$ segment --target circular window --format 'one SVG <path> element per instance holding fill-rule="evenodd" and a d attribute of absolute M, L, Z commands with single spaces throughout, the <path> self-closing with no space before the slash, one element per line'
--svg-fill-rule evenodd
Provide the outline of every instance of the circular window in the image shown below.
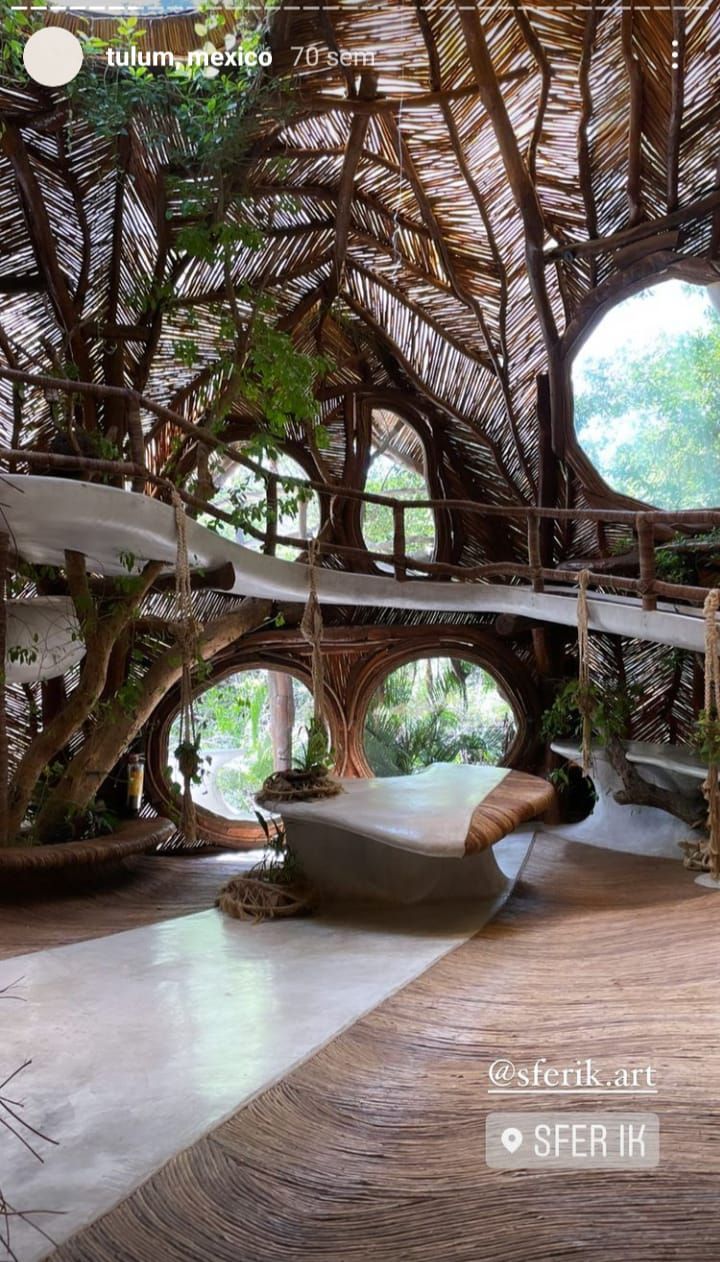
<path fill-rule="evenodd" d="M 576 435 L 580 445 L 609 486 L 622 493 L 667 510 L 702 507 L 716 504 L 720 482 L 720 446 L 718 442 L 717 396 L 720 379 L 720 315 L 715 307 L 713 290 L 674 279 L 653 286 L 616 305 L 595 327 L 573 362 Z"/>
<path fill-rule="evenodd" d="M 490 674 L 474 663 L 456 657 L 426 657 L 405 664 L 388 674 L 372 697 L 366 715 L 364 733 L 365 755 L 374 775 L 381 776 L 411 774 L 433 763 L 502 763 L 516 735 L 515 715 Z"/>
<path fill-rule="evenodd" d="M 191 788 L 196 805 L 219 816 L 234 820 L 256 820 L 254 797 L 266 777 L 274 771 L 287 769 L 301 756 L 313 712 L 313 700 L 309 689 L 294 676 L 274 670 L 252 669 L 229 675 L 200 694 L 193 707 L 200 736 L 201 782 Z M 168 744 L 168 763 L 170 778 L 180 784 L 181 778 L 173 753 L 180 741 L 180 719 L 177 715 L 170 728 Z"/>

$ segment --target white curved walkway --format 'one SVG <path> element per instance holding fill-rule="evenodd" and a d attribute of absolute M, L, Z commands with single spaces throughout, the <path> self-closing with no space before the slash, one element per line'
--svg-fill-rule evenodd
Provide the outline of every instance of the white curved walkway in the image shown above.
<path fill-rule="evenodd" d="M 173 508 L 152 498 L 103 485 L 32 476 L 3 474 L 0 478 L 0 509 L 19 555 L 33 563 L 63 566 L 65 549 L 83 551 L 92 570 L 107 574 L 125 573 L 122 555 L 130 554 L 139 561 L 162 560 L 171 572 L 175 561 L 175 526 Z M 421 580 L 398 583 L 394 578 L 319 569 L 317 576 L 318 593 L 322 603 L 442 611 L 509 612 L 557 624 L 576 626 L 576 596 L 571 588 L 534 593 L 529 587 L 458 581 L 430 582 Z M 275 600 L 304 602 L 308 591 L 307 567 L 264 555 L 223 538 L 188 517 L 187 536 L 192 567 L 209 570 L 231 563 L 235 576 L 232 593 Z M 702 612 L 660 601 L 656 611 L 644 611 L 636 598 L 590 594 L 588 602 L 590 628 L 701 652 L 705 645 Z"/>

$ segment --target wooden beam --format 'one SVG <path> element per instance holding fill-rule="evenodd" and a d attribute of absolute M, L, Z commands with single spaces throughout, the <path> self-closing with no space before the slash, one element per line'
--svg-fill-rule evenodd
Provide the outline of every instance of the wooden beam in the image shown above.
<path fill-rule="evenodd" d="M 545 235 L 545 226 L 536 188 L 522 156 L 487 45 L 482 25 L 476 8 L 471 9 L 461 0 L 455 0 L 470 59 L 480 90 L 480 96 L 486 109 L 495 134 L 508 181 L 515 203 L 522 218 L 525 236 L 525 255 L 529 283 L 548 354 L 552 354 L 558 344 L 558 333 L 544 275 L 542 254 Z"/>
<path fill-rule="evenodd" d="M 36 293 L 45 291 L 47 287 L 45 277 L 38 272 L 28 272 L 11 275 L 0 276 L 0 295 L 12 295 L 24 293 Z"/>
<path fill-rule="evenodd" d="M 633 50 L 634 0 L 630 0 L 622 9 L 621 24 L 621 37 L 623 57 L 628 77 L 630 92 L 628 123 L 628 166 L 626 187 L 631 225 L 637 224 L 642 218 L 643 214 L 641 203 L 641 165 L 642 129 L 644 98 L 644 87 L 641 66 Z"/>
<path fill-rule="evenodd" d="M 419 108 L 433 108 L 441 105 L 443 101 L 460 101 L 477 97 L 482 98 L 484 87 L 472 84 L 430 92 L 410 93 L 402 97 L 385 97 L 381 95 L 370 101 L 356 97 L 350 98 L 317 93 L 300 95 L 299 104 L 302 109 L 308 108 L 312 111 L 336 110 L 341 112 L 371 115 L 386 113 L 398 113 Z M 532 68 L 527 66 L 499 75 L 499 82 L 516 82 L 524 80 L 532 73 Z"/>
<path fill-rule="evenodd" d="M 598 21 L 596 0 L 592 0 L 590 10 L 586 16 L 582 56 L 579 73 L 579 82 L 581 102 L 581 109 L 578 130 L 578 178 L 584 204 L 589 238 L 596 238 L 598 231 L 597 210 L 593 188 L 592 167 L 589 136 L 589 127 L 593 118 L 594 108 L 590 78 L 590 73 Z M 595 286 L 597 279 L 597 268 L 593 258 L 590 265 L 590 274 L 591 284 Z"/>
<path fill-rule="evenodd" d="M 550 263 L 560 259 L 571 261 L 575 257 L 609 253 L 649 236 L 658 235 L 665 231 L 679 226 L 689 221 L 702 218 L 720 207 L 720 186 L 680 208 L 662 217 L 646 221 L 602 238 L 589 239 L 581 242 L 570 242 L 546 252 L 544 256 L 545 263 Z"/>
<path fill-rule="evenodd" d="M 533 27 L 523 4 L 516 0 L 511 0 L 512 9 L 527 46 L 537 65 L 541 75 L 541 90 L 537 113 L 532 136 L 528 147 L 527 164 L 531 179 L 535 181 L 537 149 L 542 135 L 544 119 L 551 87 L 552 69 L 544 48 Z"/>
<path fill-rule="evenodd" d="M 684 103 L 686 26 L 684 0 L 671 0 L 673 40 L 677 42 L 674 50 L 676 54 L 671 67 L 671 108 L 668 129 L 667 152 L 667 198 L 668 210 L 672 213 L 677 207 L 678 201 L 680 141 Z"/>
<path fill-rule="evenodd" d="M 538 504 L 542 507 L 551 507 L 557 504 L 558 480 L 558 461 L 553 449 L 550 390 L 548 376 L 543 373 L 537 377 L 537 419 L 539 439 L 539 460 L 540 468 L 538 484 Z M 539 540 L 541 564 L 546 567 L 553 565 L 554 522 L 549 517 L 540 522 L 540 536 Z"/>
<path fill-rule="evenodd" d="M 355 178 L 369 123 L 369 115 L 356 114 L 352 120 L 337 198 L 333 268 L 328 288 L 328 299 L 330 304 L 337 294 L 342 283 L 355 188 Z"/>

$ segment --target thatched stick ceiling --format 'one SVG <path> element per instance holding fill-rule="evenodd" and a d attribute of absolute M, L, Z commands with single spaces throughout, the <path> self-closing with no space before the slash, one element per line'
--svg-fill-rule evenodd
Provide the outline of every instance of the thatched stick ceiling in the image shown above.
<path fill-rule="evenodd" d="M 290 121 L 260 120 L 248 181 L 248 216 L 265 233 L 262 250 L 237 248 L 235 275 L 267 288 L 277 301 L 280 322 L 303 348 L 329 356 L 335 367 L 319 392 L 332 446 L 322 459 L 301 432 L 290 437 L 315 476 L 342 480 L 353 467 L 347 455 L 357 406 L 398 409 L 433 446 L 438 473 L 434 493 L 499 502 L 535 501 L 543 475 L 536 378 L 550 372 L 556 453 L 574 465 L 569 496 L 601 503 L 606 491 L 571 443 L 564 357 L 608 301 L 670 268 L 707 281 L 720 250 L 720 197 L 716 132 L 720 75 L 720 11 L 701 5 L 522 6 L 514 1 L 495 7 L 384 2 L 281 7 L 270 26 L 275 72 L 294 87 Z M 0 94 L 5 129 L 0 170 L 0 338 L 9 364 L 53 372 L 63 337 L 82 376 L 106 380 L 115 356 L 125 382 L 195 420 L 207 405 L 223 282 L 221 266 L 183 257 L 176 244 L 180 212 L 168 190 L 168 170 L 144 145 L 143 122 L 116 146 L 77 128 L 68 135 L 61 95 L 30 88 Z M 11 390 L 2 387 L 4 441 L 28 441 L 47 425 L 42 399 L 26 403 L 20 435 Z M 180 50 L 193 41 L 190 18 L 150 19 L 146 45 Z M 175 353 L 190 311 L 197 322 L 201 362 L 188 370 Z M 168 457 L 167 426 L 144 415 L 149 460 L 161 469 Z M 463 555 L 473 561 L 508 542 L 477 537 L 463 542 Z M 163 303 L 137 301 L 138 276 L 163 281 Z"/>

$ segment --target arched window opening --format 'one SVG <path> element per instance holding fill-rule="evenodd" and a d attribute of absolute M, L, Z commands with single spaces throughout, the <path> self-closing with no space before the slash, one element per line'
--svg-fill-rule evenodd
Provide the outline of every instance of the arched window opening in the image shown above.
<path fill-rule="evenodd" d="M 516 722 L 512 707 L 502 694 L 494 678 L 479 666 L 460 657 L 424 657 L 407 663 L 387 675 L 370 701 L 365 719 L 364 738 L 365 757 L 375 776 L 390 776 L 415 773 L 433 762 L 502 764 L 515 736 Z"/>
<path fill-rule="evenodd" d="M 313 711 L 313 700 L 309 689 L 292 675 L 275 670 L 249 669 L 227 676 L 201 693 L 195 703 L 195 715 L 200 733 L 201 783 L 191 786 L 195 804 L 225 818 L 255 821 L 257 808 L 253 799 L 265 778 L 274 771 L 288 769 L 301 757 Z M 173 752 L 180 742 L 180 719 L 177 715 L 170 729 L 168 748 L 168 777 L 178 784 L 181 780 Z"/>
<path fill-rule="evenodd" d="M 426 474 L 424 448 L 414 429 L 394 413 L 377 410 L 373 414 L 370 463 L 365 483 L 365 491 L 401 500 L 429 499 L 430 495 Z M 407 509 L 404 516 L 406 555 L 419 560 L 431 560 L 435 545 L 435 524 L 433 511 L 429 509 Z M 394 524 L 392 508 L 367 502 L 362 509 L 362 527 L 365 543 L 370 551 L 393 555 Z M 392 568 L 380 560 L 380 568 Z"/>
<path fill-rule="evenodd" d="M 212 502 L 217 507 L 234 516 L 236 525 L 214 519 L 208 515 L 201 518 L 202 524 L 208 525 L 222 535 L 256 551 L 263 547 L 263 540 L 257 538 L 253 531 L 264 534 L 267 528 L 267 493 L 264 479 L 243 466 L 232 464 L 228 469 L 214 476 L 215 485 L 220 487 Z M 277 535 L 306 540 L 315 537 L 320 527 L 320 506 L 317 494 L 308 487 L 284 486 L 280 483 L 278 487 Z M 297 462 L 283 453 L 274 460 L 267 456 L 257 461 L 270 472 L 276 473 L 282 478 L 292 478 L 307 483 L 307 474 Z M 275 553 L 279 558 L 292 561 L 300 555 L 300 550 L 289 544 L 277 543 Z"/>
<path fill-rule="evenodd" d="M 653 286 L 616 305 L 597 325 L 574 360 L 572 373 L 575 403 L 575 427 L 579 444 L 605 480 L 615 490 L 663 509 L 685 509 L 715 505 L 720 498 L 720 408 L 717 401 L 720 382 L 720 316 L 715 305 L 720 286 L 703 287 L 672 279 Z"/>

